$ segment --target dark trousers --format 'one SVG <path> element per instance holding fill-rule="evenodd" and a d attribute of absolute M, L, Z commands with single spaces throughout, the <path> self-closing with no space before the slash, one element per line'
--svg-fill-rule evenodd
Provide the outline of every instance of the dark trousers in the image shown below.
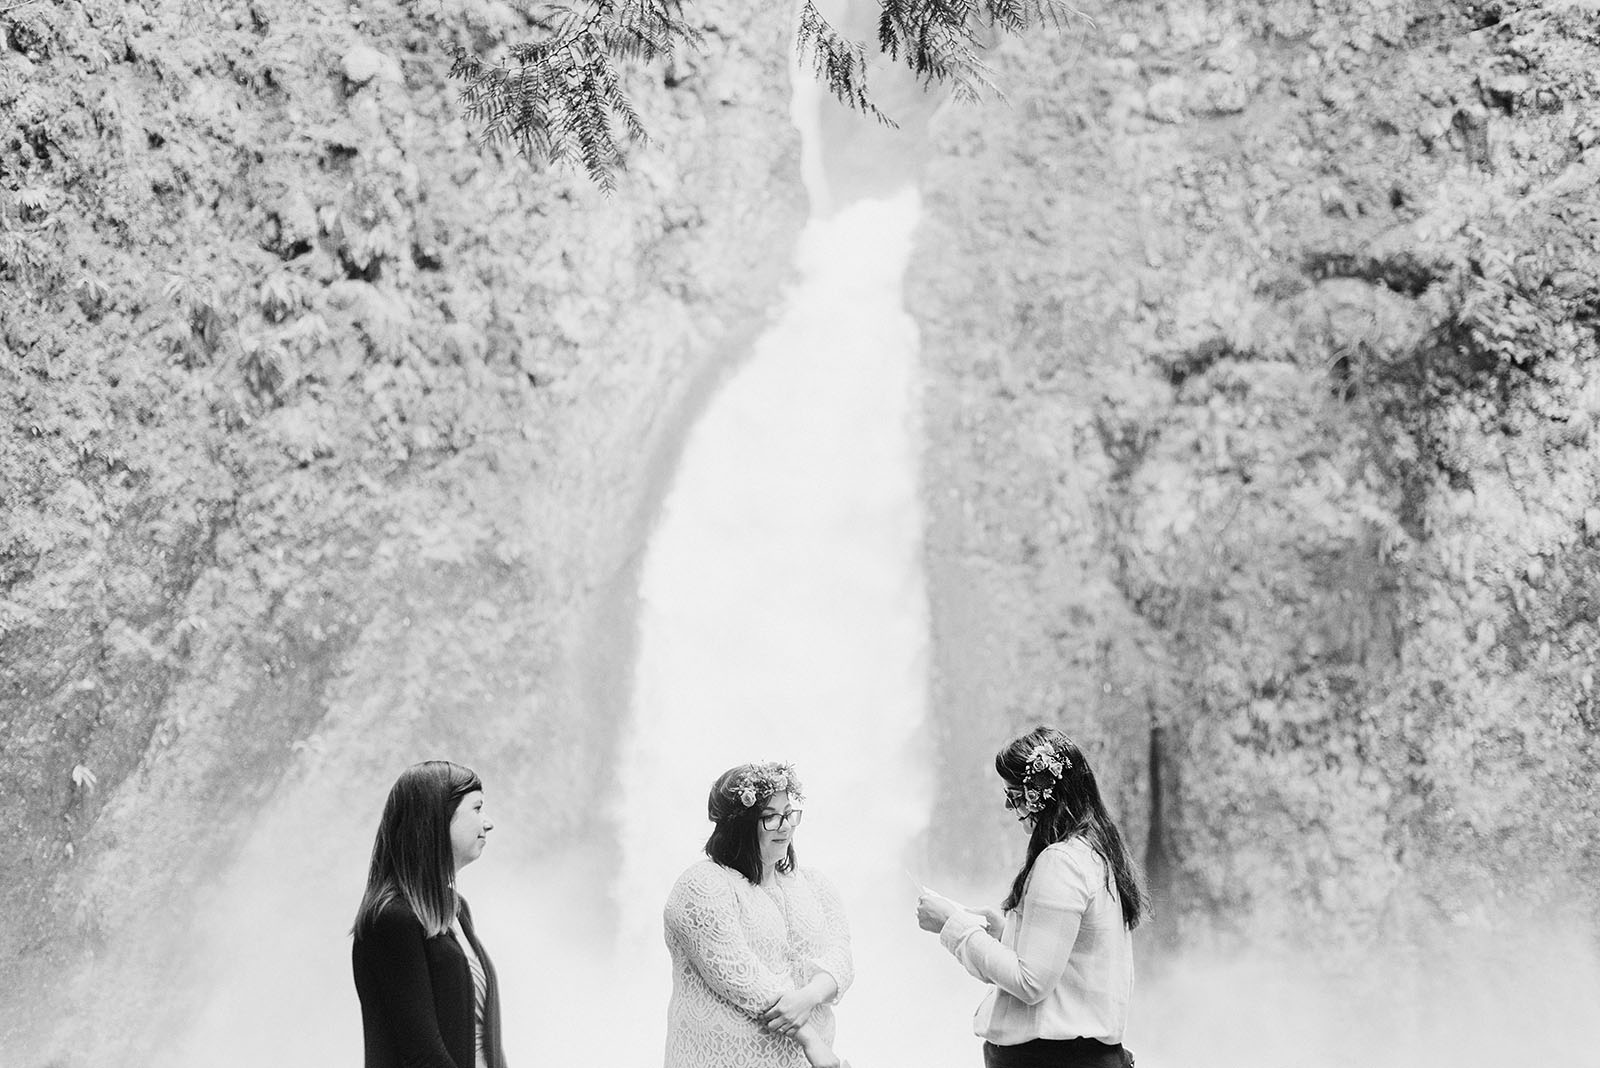
<path fill-rule="evenodd" d="M 1107 1044 L 1091 1038 L 1075 1038 L 1063 1040 L 1037 1039 L 1014 1045 L 1001 1046 L 986 1042 L 983 1047 L 985 1068 L 1132 1068 L 1134 1061 L 1132 1054 L 1119 1044 Z"/>

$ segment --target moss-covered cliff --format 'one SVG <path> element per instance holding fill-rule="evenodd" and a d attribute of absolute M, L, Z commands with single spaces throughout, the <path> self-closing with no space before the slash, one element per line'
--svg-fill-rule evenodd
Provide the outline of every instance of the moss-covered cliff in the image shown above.
<path fill-rule="evenodd" d="M 398 763 L 446 752 L 480 768 L 526 850 L 557 848 L 592 824 L 629 660 L 628 607 L 641 522 L 685 412 L 774 292 L 802 209 L 786 103 L 784 10 L 701 2 L 709 51 L 633 88 L 661 145 L 638 156 L 615 199 L 474 143 L 444 75 L 455 43 L 490 53 L 528 28 L 504 3 L 158 3 L 0 4 L 0 908 L 0 1046 L 24 1065 L 140 1064 L 195 1008 L 180 933 L 240 851 L 282 849 L 295 879 L 351 863 L 349 842 L 316 833 L 329 811 L 363 830 Z M 928 221 L 911 294 L 926 349 L 936 721 L 946 757 L 935 846 L 949 864 L 990 879 L 1000 809 L 983 760 L 1007 725 L 1059 719 L 1096 753 L 1113 801 L 1148 858 L 1165 943 L 1345 950 L 1600 908 L 1600 815 L 1593 793 L 1600 568 L 1599 321 L 1600 37 L 1592 4 L 1135 0 L 1090 10 L 1096 24 L 1002 46 L 993 57 L 1011 105 L 945 113 L 925 175 Z M 920 154 L 914 147 L 858 184 L 877 190 Z M 259 823 L 303 840 L 249 840 Z"/>
<path fill-rule="evenodd" d="M 624 600 L 649 465 L 702 379 L 770 300 L 804 210 L 787 107 L 785 16 L 705 3 L 707 50 L 633 87 L 663 147 L 639 154 L 615 199 L 475 142 L 445 75 L 456 43 L 490 54 L 530 28 L 513 4 L 234 2 L 198 5 L 87 1 L 0 6 L 0 740 L 0 983 L 0 1045 L 24 1065 L 60 1040 L 78 1064 L 139 1062 L 156 1034 L 193 1009 L 173 986 L 185 954 L 161 934 L 183 923 L 203 882 L 237 851 L 252 814 L 287 781 L 366 814 L 402 761 L 445 752 L 479 766 L 507 809 L 527 812 L 532 847 L 560 840 L 594 798 L 626 653 L 599 641 L 609 601 Z M 307 829 L 308 858 L 330 848 Z"/>
<path fill-rule="evenodd" d="M 1190 945 L 1355 948 L 1459 925 L 1508 925 L 1570 906 L 1590 920 L 1600 911 L 1600 806 L 1595 799 L 1600 593 L 1600 288 L 1600 30 L 1592 4 L 1303 2 L 1168 2 L 1097 5 L 1093 25 L 1006 47 L 996 56 L 1011 108 L 948 116 L 927 184 L 931 217 L 912 297 L 929 353 L 930 533 L 938 707 L 949 755 L 942 852 L 969 867 L 990 832 L 965 799 L 993 787 L 972 751 L 993 747 L 994 721 L 1058 720 L 1098 746 L 1116 804 L 1149 852 L 1163 938 Z"/>

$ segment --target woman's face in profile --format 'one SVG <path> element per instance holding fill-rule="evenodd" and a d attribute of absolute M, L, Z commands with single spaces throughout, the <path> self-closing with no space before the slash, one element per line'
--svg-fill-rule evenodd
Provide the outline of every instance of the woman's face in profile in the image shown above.
<path fill-rule="evenodd" d="M 486 835 L 493 825 L 484 812 L 484 795 L 482 791 L 473 791 L 463 796 L 451 820 L 450 833 L 455 867 L 458 871 L 481 855 L 486 843 Z"/>
<path fill-rule="evenodd" d="M 794 804 L 788 792 L 784 791 L 775 794 L 764 803 L 758 828 L 763 865 L 772 865 L 785 858 L 794 837 L 799 819 L 800 808 Z"/>

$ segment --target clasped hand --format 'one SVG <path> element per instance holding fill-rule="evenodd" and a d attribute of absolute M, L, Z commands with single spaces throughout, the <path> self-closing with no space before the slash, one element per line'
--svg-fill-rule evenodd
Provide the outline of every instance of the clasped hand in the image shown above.
<path fill-rule="evenodd" d="M 759 1017 L 759 1021 L 767 1031 L 780 1034 L 791 1035 L 806 1024 L 819 1001 L 803 987 L 786 993 L 774 1001 Z"/>

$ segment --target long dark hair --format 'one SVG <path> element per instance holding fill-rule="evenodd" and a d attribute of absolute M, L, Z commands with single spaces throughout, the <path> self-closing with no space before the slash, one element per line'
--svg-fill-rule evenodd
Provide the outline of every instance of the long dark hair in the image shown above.
<path fill-rule="evenodd" d="M 1048 726 L 1041 726 L 1013 740 L 995 756 L 995 770 L 1013 789 L 1039 783 L 1039 775 L 1030 773 L 1029 758 L 1041 746 L 1049 748 L 1066 765 L 1037 812 L 1029 817 L 1032 829 L 1024 863 L 1016 875 L 1003 908 L 1009 910 L 1020 904 L 1027 879 L 1037 858 L 1048 846 L 1080 836 L 1104 859 L 1108 873 L 1108 889 L 1114 880 L 1126 926 L 1134 929 L 1148 912 L 1148 901 L 1122 837 L 1103 804 L 1094 774 L 1080 748 L 1059 730 Z"/>
<path fill-rule="evenodd" d="M 356 915 L 352 933 L 358 940 L 368 933 L 380 912 L 396 899 L 406 902 L 430 938 L 445 933 L 456 916 L 457 904 L 454 888 L 454 858 L 449 825 L 464 795 L 483 789 L 478 775 L 469 768 L 443 759 L 414 764 L 403 771 L 389 792 L 373 845 L 365 891 Z"/>
<path fill-rule="evenodd" d="M 760 884 L 762 873 L 759 831 L 760 815 L 768 800 L 781 790 L 774 788 L 779 781 L 796 800 L 800 799 L 800 785 L 792 776 L 794 770 L 786 765 L 759 764 L 742 764 L 723 772 L 712 785 L 707 802 L 708 817 L 715 826 L 704 847 L 705 854 L 715 862 L 738 872 L 753 884 Z M 786 873 L 795 870 L 796 858 L 791 838 L 786 857 L 778 862 L 778 870 Z M 781 770 L 786 774 L 783 780 L 774 780 L 774 770 Z M 746 788 L 742 797 L 741 786 Z M 752 797 L 753 803 L 745 804 Z"/>

